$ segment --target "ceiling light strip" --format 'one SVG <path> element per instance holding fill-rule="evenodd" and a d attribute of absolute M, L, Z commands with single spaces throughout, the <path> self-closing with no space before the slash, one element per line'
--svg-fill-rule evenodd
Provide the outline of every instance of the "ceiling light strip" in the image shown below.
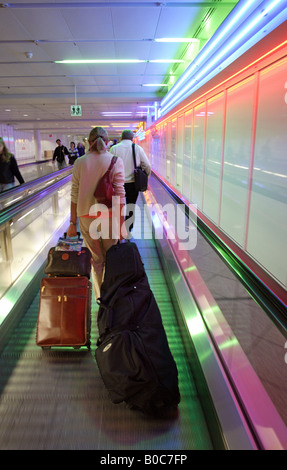
<path fill-rule="evenodd" d="M 227 36 L 231 33 L 232 29 L 238 26 L 242 20 L 243 17 L 254 8 L 255 3 L 259 3 L 255 0 L 247 0 L 243 6 L 236 6 L 233 10 L 200 52 L 199 53 L 194 61 L 190 65 L 171 89 L 162 101 L 162 105 L 166 105 L 170 100 L 171 98 L 189 78 L 193 74 L 194 74 L 201 64 L 208 60 L 208 59 L 214 52 L 222 42 L 226 40 Z"/>
<path fill-rule="evenodd" d="M 124 64 L 131 63 L 143 63 L 147 62 L 145 60 L 131 59 L 68 59 L 64 60 L 58 60 L 54 61 L 55 63 L 66 64 L 113 64 L 117 64 L 126 63 Z"/>
<path fill-rule="evenodd" d="M 239 7 L 233 9 L 231 13 L 218 29 L 212 37 L 207 43 L 197 56 L 196 58 L 181 76 L 174 86 L 162 101 L 163 106 L 167 102 L 168 102 L 170 98 L 181 86 L 196 70 L 200 65 L 202 63 L 210 56 L 220 43 L 220 41 L 223 41 L 233 28 L 238 25 L 242 18 L 254 4 L 256 2 L 253 0 L 248 0 L 243 7 L 239 8 Z"/>
<path fill-rule="evenodd" d="M 223 86 L 225 86 L 229 83 L 236 77 L 237 77 L 242 73 L 246 71 L 252 67 L 258 64 L 269 56 L 283 47 L 287 47 L 287 40 L 286 40 L 257 59 L 241 69 L 208 90 L 198 97 L 184 105 L 180 110 L 180 112 L 185 112 L 189 110 L 191 106 L 196 106 L 197 103 L 202 101 L 206 97 L 217 90 L 218 93 L 221 90 Z M 172 119 L 176 116 L 178 111 L 174 111 L 173 113 L 166 117 L 162 118 L 161 123 L 165 123 L 167 119 Z"/>
<path fill-rule="evenodd" d="M 253 11 L 229 38 L 227 42 L 226 39 L 222 44 L 218 44 L 218 38 L 214 38 L 215 43 L 207 50 L 202 50 L 203 53 L 198 55 L 196 59 L 164 98 L 161 103 L 161 115 L 165 114 L 173 107 L 209 80 L 261 39 L 263 34 L 265 35 L 284 21 L 287 17 L 287 8 L 280 10 L 280 6 L 284 4 L 284 0 L 269 0 L 260 5 L 260 8 Z M 223 41 L 224 37 L 224 30 L 219 33 Z M 273 16 L 270 15 L 273 9 Z M 218 46 L 216 51 L 213 49 Z M 266 25 L 270 25 L 271 29 Z M 193 73 L 193 77 L 189 76 Z M 201 67 L 198 66 L 201 62 Z"/>
<path fill-rule="evenodd" d="M 122 64 L 153 63 L 184 63 L 185 61 L 184 60 L 170 59 L 154 59 L 150 60 L 134 59 L 66 59 L 62 60 L 58 60 L 54 61 L 54 63 L 61 64 Z"/>
<path fill-rule="evenodd" d="M 199 39 L 193 38 L 156 38 L 152 41 L 156 42 L 171 43 L 198 43 L 200 42 Z"/>
<path fill-rule="evenodd" d="M 4 3 L 0 4 L 0 8 L 23 9 L 30 9 L 52 8 L 56 9 L 71 8 L 100 8 L 133 8 L 138 7 L 143 8 L 147 7 L 148 8 L 154 7 L 158 8 L 165 7 L 170 7 L 174 8 L 183 7 L 187 8 L 194 7 L 214 7 L 215 5 L 214 1 L 210 1 L 200 0 L 202 1 L 182 2 L 130 2 L 92 2 L 91 3 L 85 2 L 82 3 L 80 2 L 73 3 L 67 2 L 64 3 L 60 2 L 47 3 L 49 2 L 41 3 Z M 216 7 L 234 6 L 234 1 L 229 2 L 216 3 Z"/>
<path fill-rule="evenodd" d="M 156 83 L 152 84 L 153 83 L 149 84 L 142 84 L 143 87 L 167 87 L 170 85 L 163 83 Z"/>

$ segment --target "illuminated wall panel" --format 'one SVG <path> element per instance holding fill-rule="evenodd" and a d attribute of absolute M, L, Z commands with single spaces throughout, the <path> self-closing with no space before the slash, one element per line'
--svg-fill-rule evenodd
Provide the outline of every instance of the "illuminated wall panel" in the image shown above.
<path fill-rule="evenodd" d="M 166 137 L 167 127 L 165 123 L 162 127 L 161 132 L 161 150 L 162 154 L 161 171 L 160 175 L 161 173 L 165 179 L 166 177 Z"/>
<path fill-rule="evenodd" d="M 156 126 L 161 129 L 161 145 L 157 151 L 162 155 L 161 164 L 157 163 L 158 172 L 164 178 L 188 200 L 197 206 L 200 211 L 234 241 L 282 285 L 287 287 L 287 252 L 286 248 L 287 232 L 287 77 L 287 62 L 286 35 L 283 29 L 284 41 L 266 51 L 251 62 L 246 62 L 240 70 L 232 69 L 230 77 L 215 85 L 200 96 L 195 96 L 190 102 L 184 101 L 182 107 L 176 109 L 158 122 Z"/>
<path fill-rule="evenodd" d="M 157 140 L 156 147 L 157 150 L 156 155 L 156 168 L 155 166 L 156 171 L 160 172 L 161 174 L 162 170 L 163 158 L 162 148 L 161 129 L 158 129 L 157 132 L 157 136 L 159 137 L 153 140 Z"/>
<path fill-rule="evenodd" d="M 191 167 L 192 145 L 192 112 L 185 113 L 184 134 L 184 138 L 183 161 L 183 176 L 182 193 L 187 199 L 191 199 Z"/>
<path fill-rule="evenodd" d="M 34 134 L 30 132 L 26 131 L 18 130 L 14 130 L 15 146 L 15 155 L 18 163 L 29 162 L 35 160 L 35 149 Z"/>
<path fill-rule="evenodd" d="M 170 180 L 171 162 L 172 158 L 171 153 L 172 144 L 171 146 L 171 122 L 168 122 L 166 128 L 166 176 L 167 180 Z"/>
<path fill-rule="evenodd" d="M 182 187 L 183 181 L 182 183 L 183 175 L 183 145 L 184 135 L 184 116 L 180 116 L 178 119 L 177 139 L 176 140 L 176 187 L 181 193 L 182 191 Z"/>
<path fill-rule="evenodd" d="M 171 148 L 170 169 L 170 183 L 176 187 L 176 168 L 177 148 L 177 119 L 174 119 L 171 124 Z"/>
<path fill-rule="evenodd" d="M 227 97 L 226 120 L 224 150 L 224 157 L 220 227 L 243 248 L 244 244 L 248 195 L 249 167 L 252 142 L 252 123 L 255 81 L 254 77 L 252 77 L 227 90 Z"/>
<path fill-rule="evenodd" d="M 161 158 L 160 147 L 160 140 L 152 137 L 151 140 L 151 165 L 156 171 L 160 171 Z"/>
<path fill-rule="evenodd" d="M 194 113 L 193 143 L 192 166 L 192 172 L 191 195 L 192 203 L 197 204 L 198 208 L 202 210 L 203 182 L 203 173 L 204 165 L 203 167 L 204 155 L 204 140 L 205 118 L 206 107 L 204 102 L 204 104 L 199 106 L 195 108 Z"/>
<path fill-rule="evenodd" d="M 280 280 L 283 284 L 287 283 L 287 252 L 286 248 L 287 238 L 287 115 L 287 99 L 286 95 L 287 77 L 286 73 L 287 67 L 287 60 L 285 59 L 262 71 L 259 76 L 259 86 L 257 119 L 252 187 L 247 245 L 247 251 L 253 256 Z"/>
<path fill-rule="evenodd" d="M 206 123 L 206 144 L 205 159 L 204 182 L 204 188 L 203 211 L 205 213 L 216 223 L 218 223 L 219 214 L 220 192 L 221 165 L 222 155 L 222 139 L 223 125 L 224 103 L 225 96 L 222 92 L 221 94 L 212 99 L 209 100 L 207 104 Z"/>

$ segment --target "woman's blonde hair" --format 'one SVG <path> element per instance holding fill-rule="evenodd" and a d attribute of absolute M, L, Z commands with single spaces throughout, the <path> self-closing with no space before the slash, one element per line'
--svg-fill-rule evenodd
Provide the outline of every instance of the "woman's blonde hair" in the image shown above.
<path fill-rule="evenodd" d="M 88 138 L 90 145 L 90 151 L 93 151 L 97 153 L 100 153 L 106 150 L 106 145 L 109 139 L 108 140 L 108 135 L 106 131 L 101 127 L 96 127 L 91 130 L 91 131 Z"/>
<path fill-rule="evenodd" d="M 8 162 L 10 159 L 12 155 L 9 151 L 5 144 L 5 143 L 2 137 L 0 137 L 0 142 L 3 147 L 2 154 L 0 156 L 2 160 L 3 161 Z"/>

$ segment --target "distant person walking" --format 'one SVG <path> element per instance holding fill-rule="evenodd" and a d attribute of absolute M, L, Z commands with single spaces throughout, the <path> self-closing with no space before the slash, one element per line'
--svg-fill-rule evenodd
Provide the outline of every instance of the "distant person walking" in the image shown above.
<path fill-rule="evenodd" d="M 109 151 L 114 155 L 119 157 L 124 161 L 125 175 L 125 181 L 126 205 L 131 204 L 135 206 L 138 196 L 139 191 L 135 188 L 134 177 L 134 163 L 132 150 L 132 146 L 134 135 L 131 130 L 123 130 L 120 143 L 112 146 Z M 142 147 L 136 144 L 135 145 L 136 166 L 139 166 L 147 173 L 148 177 L 151 173 L 151 168 L 150 163 Z M 133 207 L 126 215 L 127 224 L 126 228 L 129 235 L 131 230 L 133 229 L 134 220 L 135 216 Z"/>
<path fill-rule="evenodd" d="M 67 167 L 65 158 L 66 154 L 68 157 L 69 153 L 69 152 L 67 148 L 63 145 L 62 144 L 60 139 L 58 139 L 56 140 L 57 146 L 54 151 L 53 158 L 53 163 L 56 159 L 58 167 L 58 170 L 60 170 L 66 167 L 66 165 Z"/>
<path fill-rule="evenodd" d="M 79 142 L 77 146 L 78 151 L 79 155 L 79 157 L 83 156 L 85 153 L 85 148 L 81 142 Z"/>
<path fill-rule="evenodd" d="M 75 142 L 71 141 L 73 142 L 70 142 L 69 155 L 69 164 L 72 165 L 73 165 L 75 161 L 79 156 L 79 154 L 78 150 L 75 146 Z"/>

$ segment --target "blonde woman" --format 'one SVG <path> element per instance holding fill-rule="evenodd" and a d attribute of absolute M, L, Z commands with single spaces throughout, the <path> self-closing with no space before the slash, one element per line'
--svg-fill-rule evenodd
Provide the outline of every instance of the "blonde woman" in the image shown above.
<path fill-rule="evenodd" d="M 96 127 L 91 130 L 88 140 L 89 144 L 89 152 L 74 162 L 71 192 L 71 210 L 70 225 L 66 234 L 70 237 L 76 236 L 77 230 L 77 218 L 79 221 L 79 227 L 86 246 L 90 249 L 93 258 L 92 267 L 92 279 L 96 300 L 100 295 L 100 289 L 102 282 L 106 251 L 114 244 L 126 234 L 120 232 L 124 224 L 124 209 L 125 201 L 124 178 L 124 167 L 121 159 L 117 158 L 115 163 L 110 173 L 111 179 L 115 194 L 113 208 L 110 209 L 97 205 L 97 201 L 94 196 L 95 189 L 101 177 L 105 174 L 109 167 L 111 162 L 112 156 L 106 149 L 106 145 L 109 141 L 107 132 L 101 127 Z M 116 231 L 112 230 L 117 226 Z"/>
<path fill-rule="evenodd" d="M 16 159 L 15 159 L 14 155 L 9 152 L 6 146 L 2 137 L 0 137 L 0 192 L 4 191 L 11 188 L 15 186 L 15 177 L 17 178 L 20 184 L 24 184 L 24 180 L 19 170 Z"/>

